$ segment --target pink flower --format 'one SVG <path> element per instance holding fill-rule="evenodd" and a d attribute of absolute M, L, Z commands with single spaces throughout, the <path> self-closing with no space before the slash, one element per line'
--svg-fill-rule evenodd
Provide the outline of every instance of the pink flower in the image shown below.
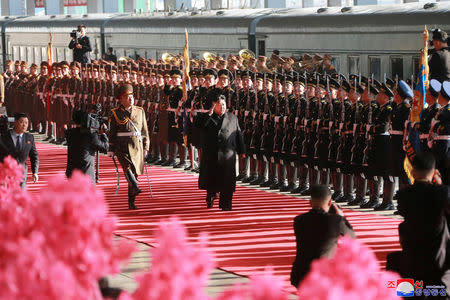
<path fill-rule="evenodd" d="M 0 295 L 6 299 L 101 299 L 96 281 L 102 276 L 119 271 L 119 264 L 129 258 L 134 249 L 134 243 L 125 240 L 116 245 L 114 242 L 115 218 L 109 215 L 103 194 L 92 185 L 88 177 L 79 172 L 75 172 L 69 181 L 61 176 L 54 177 L 49 182 L 48 186 L 35 196 L 21 190 L 15 190 L 14 184 L 8 184 L 4 189 L 0 203 L 0 274 Z M 7 161 L 13 169 L 14 164 Z M 8 180 L 14 183 L 14 179 Z"/>
<path fill-rule="evenodd" d="M 256 275 L 251 277 L 250 286 L 251 299 L 256 300 L 287 300 L 287 295 L 283 291 L 283 287 L 284 283 L 282 279 L 273 275 L 273 267 L 267 267 L 262 275 Z"/>
<path fill-rule="evenodd" d="M 385 299 L 383 300 L 398 299 L 394 290 L 386 288 L 388 281 L 400 278 L 399 274 L 380 270 L 378 262 L 373 252 L 357 240 L 347 237 L 342 237 L 339 241 L 335 255 L 331 258 L 323 258 L 315 260 L 312 264 L 310 272 L 300 284 L 298 291 L 299 299 L 322 300 L 338 300 L 342 299 L 351 300 L 357 300 L 361 299 L 372 300 Z"/>
<path fill-rule="evenodd" d="M 212 254 L 207 250 L 207 235 L 201 234 L 196 245 L 192 245 L 187 242 L 187 232 L 185 228 L 176 217 L 172 217 L 169 221 L 161 222 L 156 233 L 156 237 L 159 245 L 155 248 L 151 250 L 152 260 L 152 266 L 150 272 L 137 277 L 139 287 L 131 297 L 136 300 L 157 300 L 161 299 L 174 300 L 182 299 L 185 300 L 205 300 L 209 298 L 204 294 L 204 289 L 210 273 L 214 267 Z"/>
<path fill-rule="evenodd" d="M 0 162 L 0 189 L 13 189 L 15 190 L 20 188 L 20 184 L 23 179 L 23 170 L 22 166 L 18 164 L 16 160 L 10 156 L 4 158 L 3 162 Z M 0 195 L 0 201 L 3 199 Z"/>

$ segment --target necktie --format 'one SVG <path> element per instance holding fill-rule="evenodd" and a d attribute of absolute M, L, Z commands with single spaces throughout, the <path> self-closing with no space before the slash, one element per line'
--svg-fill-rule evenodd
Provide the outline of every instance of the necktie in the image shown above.
<path fill-rule="evenodd" d="M 20 146 L 21 140 L 19 135 L 17 136 L 16 147 L 16 148 L 17 153 L 20 149 Z"/>

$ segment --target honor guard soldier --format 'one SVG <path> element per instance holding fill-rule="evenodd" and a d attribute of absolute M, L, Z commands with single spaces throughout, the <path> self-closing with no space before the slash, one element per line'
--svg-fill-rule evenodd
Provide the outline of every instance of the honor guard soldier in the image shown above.
<path fill-rule="evenodd" d="M 330 140 L 328 156 L 328 164 L 330 171 L 330 176 L 334 192 L 332 195 L 332 199 L 338 202 L 342 201 L 343 197 L 342 187 L 343 189 L 343 178 L 342 174 L 337 167 L 337 159 L 339 144 L 340 144 L 341 130 L 345 116 L 344 98 L 340 96 L 340 92 L 341 84 L 333 78 L 329 78 L 327 87 L 328 97 L 331 100 L 330 105 L 331 111 L 329 123 L 329 130 Z M 338 74 L 334 77 L 338 79 Z"/>
<path fill-rule="evenodd" d="M 182 102 L 183 93 L 181 84 L 182 80 L 182 72 L 178 68 L 170 71 L 171 80 L 170 85 L 165 86 L 164 92 L 169 98 L 168 118 L 169 132 L 168 138 L 169 146 L 169 162 L 166 166 L 171 166 L 175 168 L 185 168 L 186 164 L 185 160 L 186 154 L 186 147 L 183 140 L 183 118 L 181 112 L 183 101 Z M 177 149 L 180 161 L 177 165 L 175 160 L 177 153 Z"/>
<path fill-rule="evenodd" d="M 442 107 L 432 123 L 432 127 L 430 131 L 430 138 L 429 145 L 436 159 L 436 164 L 437 168 L 441 174 L 442 183 L 448 185 L 450 181 L 448 169 L 449 168 L 450 130 L 450 81 L 443 82 L 438 100 Z"/>
<path fill-rule="evenodd" d="M 373 169 L 370 167 L 374 167 L 373 162 L 378 156 L 376 149 L 381 145 L 381 149 L 385 145 L 384 142 L 389 142 L 389 138 L 385 139 L 385 136 L 389 137 L 389 133 L 379 133 L 371 130 L 374 126 L 374 120 L 376 120 L 384 125 L 384 121 L 382 118 L 378 120 L 377 118 L 380 106 L 376 99 L 379 92 L 373 79 L 368 78 L 361 81 L 366 83 L 365 90 L 362 96 L 363 101 L 367 102 L 364 113 L 365 126 L 365 147 L 363 153 L 362 168 L 362 172 L 367 180 L 369 191 L 369 200 L 360 205 L 361 208 L 373 208 L 378 205 L 382 176 L 378 174 L 385 170 L 385 164 L 383 164 L 383 168 L 379 169 Z M 385 161 L 384 153 L 385 152 L 381 152 Z M 381 138 L 382 142 L 378 143 Z"/>
<path fill-rule="evenodd" d="M 420 115 L 420 122 L 414 125 L 414 129 L 418 131 L 421 143 L 421 147 L 423 151 L 428 151 L 428 138 L 432 120 L 433 120 L 441 107 L 438 102 L 439 94 L 442 84 L 436 79 L 430 80 L 429 87 L 426 93 L 426 101 L 427 107 L 423 109 Z"/>
<path fill-rule="evenodd" d="M 353 132 L 354 139 L 353 144 L 351 162 L 351 166 L 354 176 L 354 180 L 356 191 L 354 201 L 349 202 L 349 205 L 360 205 L 365 202 L 365 198 L 367 189 L 367 180 L 363 171 L 363 166 L 364 150 L 366 146 L 366 141 L 367 137 L 366 132 L 366 125 L 368 117 L 370 104 L 366 96 L 363 98 L 365 84 L 367 83 L 367 79 L 363 80 L 361 76 L 351 74 L 349 78 L 352 83 L 352 87 L 353 91 L 351 93 L 355 100 L 356 101 L 353 110 L 354 117 Z"/>
<path fill-rule="evenodd" d="M 290 192 L 293 194 L 300 194 L 307 190 L 308 182 L 307 183 L 308 175 L 308 169 L 306 164 L 306 160 L 302 156 L 302 150 L 305 143 L 306 135 L 305 124 L 307 108 L 309 108 L 305 93 L 307 86 L 307 81 L 306 77 L 301 76 L 297 73 L 294 77 L 294 95 L 297 102 L 295 112 L 295 136 L 292 144 L 292 148 L 291 152 L 292 160 L 297 171 L 298 185 Z"/>
<path fill-rule="evenodd" d="M 390 122 L 393 118 L 394 111 L 392 106 L 393 94 L 392 90 L 385 83 L 381 84 L 374 80 L 374 88 L 378 90 L 377 101 L 380 106 L 380 108 L 371 128 L 369 133 L 373 135 L 372 139 L 373 139 L 371 151 L 369 155 L 369 172 L 371 176 L 378 176 L 379 179 L 374 183 L 379 184 L 383 183 L 383 200 L 381 204 L 376 196 L 371 197 L 371 201 L 373 200 L 375 210 L 392 210 L 394 207 L 392 202 L 394 193 L 394 181 L 391 175 L 391 171 L 392 162 L 388 159 L 386 159 L 386 153 L 392 153 L 392 139 L 391 130 L 389 130 Z M 374 189 L 377 196 L 379 188 L 375 187 Z"/>
<path fill-rule="evenodd" d="M 134 105 L 133 89 L 131 84 L 124 84 L 119 91 L 120 107 L 112 109 L 109 117 L 110 125 L 110 149 L 118 159 L 128 183 L 128 203 L 129 209 L 137 209 L 135 202 L 135 197 L 141 193 L 138 184 L 137 176 L 143 174 L 144 170 L 144 159 L 149 149 L 149 138 L 146 119 L 144 110 L 140 107 Z"/>
<path fill-rule="evenodd" d="M 390 167 L 390 180 L 398 181 L 400 190 L 408 185 L 408 179 L 403 166 L 405 157 L 404 144 L 405 123 L 408 121 L 411 109 L 410 101 L 414 98 L 414 94 L 410 86 L 405 81 L 399 81 L 397 88 L 397 98 L 399 101 L 393 110 L 391 118 L 391 127 L 390 134 L 391 148 L 389 152 L 391 156 Z M 384 204 L 390 207 L 388 209 L 393 209 L 392 201 L 387 201 L 392 204 Z M 390 185 L 389 182 L 385 187 Z"/>
<path fill-rule="evenodd" d="M 357 103 L 359 94 L 356 92 L 354 87 L 348 82 L 344 76 L 342 76 L 341 81 L 340 94 L 343 100 L 343 119 L 341 116 L 342 125 L 340 125 L 340 139 L 339 146 L 336 157 L 336 166 L 338 172 L 342 173 L 343 181 L 343 198 L 340 199 L 340 202 L 352 202 L 354 199 L 353 193 L 354 183 L 354 178 L 351 166 L 352 149 L 354 145 L 354 133 L 353 129 L 355 122 L 355 110 Z"/>

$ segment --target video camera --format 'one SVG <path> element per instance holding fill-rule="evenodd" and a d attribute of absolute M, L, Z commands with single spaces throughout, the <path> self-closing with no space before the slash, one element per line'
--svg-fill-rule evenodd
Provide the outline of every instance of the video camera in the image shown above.
<path fill-rule="evenodd" d="M 86 114 L 85 116 L 85 120 L 83 120 L 82 127 L 89 129 L 91 132 L 95 132 L 99 133 L 100 132 L 100 128 L 104 125 L 109 129 L 108 124 L 109 126 L 108 118 L 101 115 L 102 108 L 102 104 L 95 104 L 94 106 L 93 104 L 92 112 Z"/>
<path fill-rule="evenodd" d="M 81 30 L 79 25 L 78 28 L 76 30 L 72 30 L 72 32 L 70 32 L 70 37 L 76 39 L 77 42 L 78 40 L 81 36 Z"/>
<path fill-rule="evenodd" d="M 5 107 L 0 107 L 0 135 L 5 133 L 12 127 L 9 125 L 15 121 L 13 117 L 8 117 Z"/>

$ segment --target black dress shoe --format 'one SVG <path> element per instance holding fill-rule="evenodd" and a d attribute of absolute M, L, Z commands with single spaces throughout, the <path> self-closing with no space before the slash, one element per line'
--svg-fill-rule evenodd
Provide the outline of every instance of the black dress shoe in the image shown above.
<path fill-rule="evenodd" d="M 236 181 L 240 181 L 246 176 L 244 174 L 240 174 L 236 177 Z"/>
<path fill-rule="evenodd" d="M 159 159 L 157 160 L 152 164 L 156 165 L 160 165 L 165 162 L 165 160 Z"/>
<path fill-rule="evenodd" d="M 343 193 L 341 193 L 335 197 L 334 201 L 337 203 L 343 203 L 348 202 L 346 198 L 344 197 Z"/>
<path fill-rule="evenodd" d="M 188 171 L 192 169 L 192 164 L 189 165 L 184 168 L 184 171 Z"/>
<path fill-rule="evenodd" d="M 249 183 L 254 180 L 258 178 L 254 175 L 249 176 L 251 177 L 247 177 L 243 179 L 242 178 L 242 183 Z"/>
<path fill-rule="evenodd" d="M 133 203 L 129 203 L 128 208 L 129 206 L 129 210 L 136 210 L 139 208 Z"/>
<path fill-rule="evenodd" d="M 160 165 L 163 166 L 169 166 L 173 165 L 174 161 L 172 160 L 166 160 L 165 162 Z"/>
<path fill-rule="evenodd" d="M 256 176 L 253 180 L 248 183 L 251 185 L 257 185 L 261 184 L 261 180 L 262 178 L 258 176 Z"/>
<path fill-rule="evenodd" d="M 291 194 L 300 194 L 308 189 L 307 186 L 300 186 L 296 188 L 291 191 Z"/>
<path fill-rule="evenodd" d="M 280 188 L 282 184 L 281 182 L 278 182 L 278 180 L 274 180 L 273 184 L 269 186 L 271 187 L 268 187 L 272 190 L 275 190 Z"/>
<path fill-rule="evenodd" d="M 309 188 L 300 193 L 302 196 L 309 196 L 311 193 L 311 189 Z"/>
<path fill-rule="evenodd" d="M 374 208 L 375 211 L 379 211 L 394 210 L 395 208 L 394 204 L 390 202 L 382 202 L 382 203 L 375 207 Z"/>
<path fill-rule="evenodd" d="M 399 211 L 397 210 L 392 214 L 396 215 L 400 215 Z"/>
<path fill-rule="evenodd" d="M 174 165 L 173 168 L 183 168 L 183 170 L 186 166 L 187 165 L 186 162 L 183 161 L 179 163 Z"/>
<path fill-rule="evenodd" d="M 352 206 L 356 206 L 355 205 L 359 206 L 366 201 L 365 200 L 365 199 L 361 197 L 357 197 L 351 201 L 348 202 L 348 205 Z"/>
<path fill-rule="evenodd" d="M 292 184 L 288 184 L 290 185 L 282 185 L 280 188 L 280 192 L 289 192 L 293 190 L 293 188 Z"/>
<path fill-rule="evenodd" d="M 350 195 L 345 195 L 343 196 L 343 200 L 345 200 L 345 202 L 349 203 L 353 201 L 355 200 L 353 199 L 355 199 L 353 195 L 349 194 Z"/>
<path fill-rule="evenodd" d="M 266 180 L 259 185 L 261 187 L 268 187 L 272 184 L 270 180 Z"/>
<path fill-rule="evenodd" d="M 365 209 L 370 208 L 374 208 L 379 205 L 379 199 L 377 198 L 373 198 L 366 202 L 361 204 L 360 207 L 360 208 Z"/>

